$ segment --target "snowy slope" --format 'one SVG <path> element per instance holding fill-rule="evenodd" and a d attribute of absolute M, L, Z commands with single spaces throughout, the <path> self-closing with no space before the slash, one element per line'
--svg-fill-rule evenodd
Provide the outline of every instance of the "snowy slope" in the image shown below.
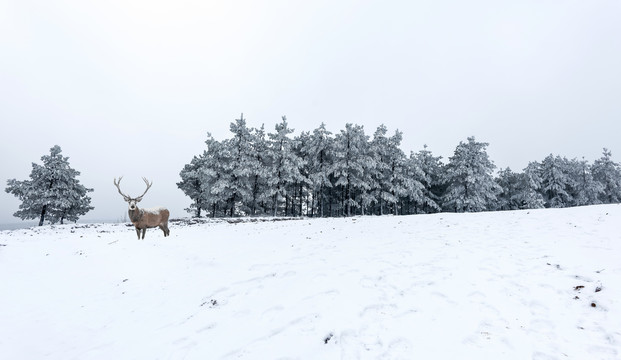
<path fill-rule="evenodd" d="M 0 359 L 468 359 L 621 359 L 621 206 L 608 206 L 490 213 L 371 217 L 230 223 L 219 221 L 190 225 L 171 224 L 171 237 L 165 238 L 159 229 L 148 230 L 145 240 L 136 240 L 134 229 L 122 224 L 70 225 L 0 232 Z"/>

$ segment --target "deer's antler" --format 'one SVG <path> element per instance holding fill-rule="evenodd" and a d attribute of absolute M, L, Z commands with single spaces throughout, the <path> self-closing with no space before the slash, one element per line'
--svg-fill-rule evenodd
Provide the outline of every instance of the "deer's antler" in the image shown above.
<path fill-rule="evenodd" d="M 137 201 L 141 201 L 144 195 L 145 195 L 152 185 L 152 182 L 150 182 L 144 177 L 143 176 L 143 180 L 147 186 L 147 187 L 143 194 L 136 198 L 135 200 Z"/>
<path fill-rule="evenodd" d="M 114 178 L 114 184 L 117 188 L 120 195 L 122 195 L 125 201 L 129 201 L 130 197 L 123 193 L 120 188 L 120 182 L 122 178 L 122 177 L 123 176 L 119 177 L 118 182 L 116 178 Z"/>

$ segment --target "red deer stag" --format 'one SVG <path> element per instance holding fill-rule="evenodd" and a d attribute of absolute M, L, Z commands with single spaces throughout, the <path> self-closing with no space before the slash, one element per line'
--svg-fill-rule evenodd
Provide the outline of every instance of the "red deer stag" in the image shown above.
<path fill-rule="evenodd" d="M 123 198 L 129 205 L 128 213 L 131 221 L 135 227 L 139 240 L 141 237 L 141 230 L 142 232 L 142 239 L 144 239 L 146 233 L 146 229 L 158 227 L 164 232 L 165 237 L 169 235 L 168 223 L 169 215 L 169 211 L 165 208 L 161 207 L 157 208 L 142 209 L 138 208 L 137 203 L 141 201 L 143 197 L 152 185 L 153 184 L 143 177 L 143 181 L 146 183 L 147 187 L 143 194 L 139 197 L 133 198 L 124 194 L 121 190 L 119 185 L 122 178 L 121 176 L 118 180 L 114 179 L 114 184 Z"/>

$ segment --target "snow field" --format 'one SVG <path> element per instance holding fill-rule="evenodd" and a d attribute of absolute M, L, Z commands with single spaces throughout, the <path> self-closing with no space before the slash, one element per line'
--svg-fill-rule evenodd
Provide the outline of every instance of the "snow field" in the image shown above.
<path fill-rule="evenodd" d="M 134 228 L 118 224 L 67 225 L 0 232 L 0 282 L 4 289 L 0 298 L 0 359 L 406 359 L 423 358 L 446 359 L 621 359 L 621 206 L 608 205 L 577 208 L 467 214 L 447 214 L 229 223 L 220 220 L 194 225 L 170 224 L 171 236 L 165 239 L 159 229 L 148 230 L 145 240 L 136 240 Z"/>

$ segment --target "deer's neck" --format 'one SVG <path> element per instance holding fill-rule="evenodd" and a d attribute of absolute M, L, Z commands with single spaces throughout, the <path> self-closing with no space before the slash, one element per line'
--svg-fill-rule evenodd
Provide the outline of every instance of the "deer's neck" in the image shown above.
<path fill-rule="evenodd" d="M 128 210 L 128 212 L 130 219 L 133 223 L 140 221 L 143 215 L 143 211 L 140 208 L 136 207 L 136 209 L 132 210 Z"/>

